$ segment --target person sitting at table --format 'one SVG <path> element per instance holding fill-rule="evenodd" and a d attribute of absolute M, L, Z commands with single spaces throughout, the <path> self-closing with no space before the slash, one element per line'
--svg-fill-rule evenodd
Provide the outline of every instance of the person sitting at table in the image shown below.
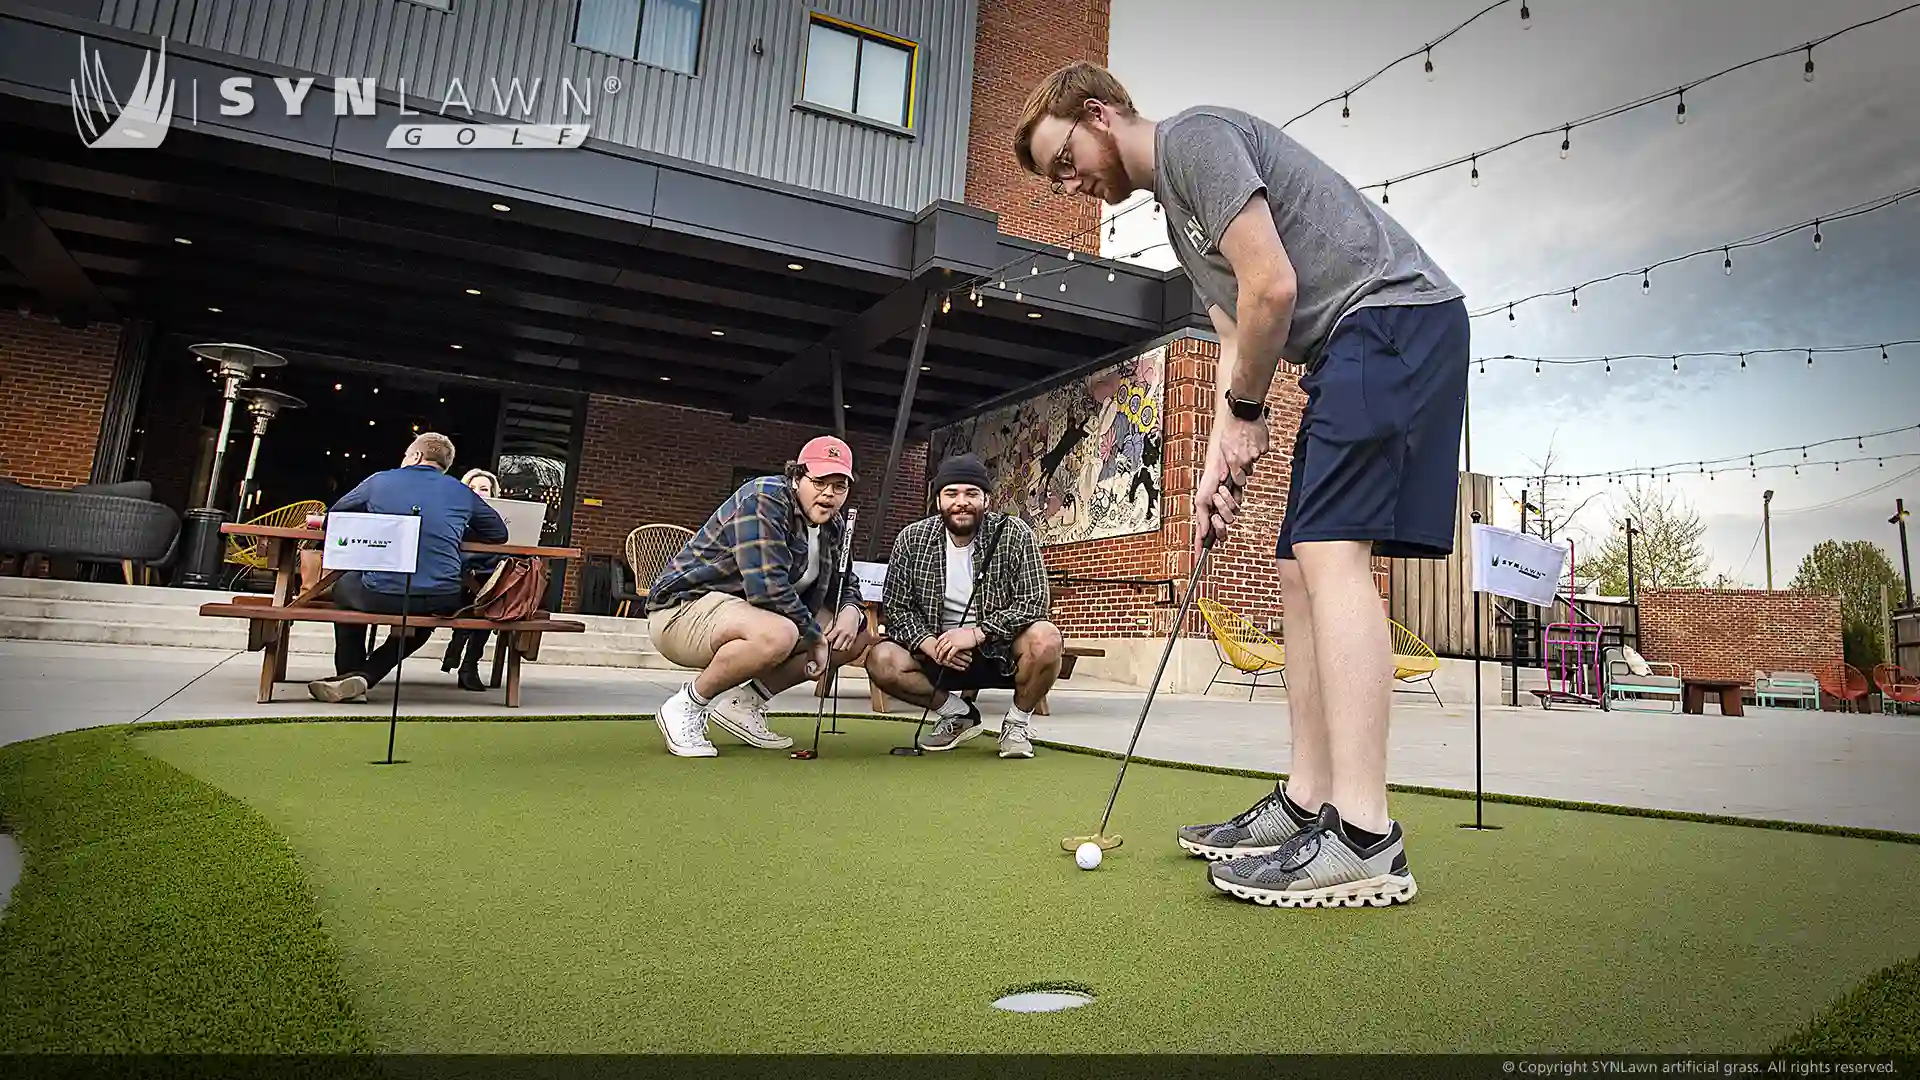
<path fill-rule="evenodd" d="M 419 552 L 411 581 L 401 573 L 366 571 L 345 572 L 334 584 L 330 598 L 337 609 L 393 614 L 449 616 L 468 603 L 462 577 L 464 542 L 505 543 L 509 532 L 503 518 L 471 488 L 446 474 L 455 459 L 454 443 L 444 434 L 429 432 L 413 438 L 398 467 L 372 474 L 332 505 L 331 511 L 399 515 L 420 514 Z M 359 701 L 399 662 L 401 646 L 397 631 L 369 656 L 365 626 L 337 623 L 334 676 L 309 682 L 310 696 L 325 703 Z M 408 628 L 404 648 L 409 656 L 425 643 L 432 630 Z"/>
<path fill-rule="evenodd" d="M 735 491 L 683 545 L 650 586 L 647 617 L 652 644 L 671 663 L 700 671 L 663 705 L 655 717 L 671 754 L 709 758 L 718 754 L 706 734 L 709 719 L 752 746 L 771 749 L 789 748 L 794 740 L 767 729 L 765 711 L 773 695 L 850 661 L 868 646 L 856 575 L 840 571 L 841 554 L 849 542 L 843 509 L 855 476 L 851 449 L 839 438 L 824 436 L 809 441 L 782 474 L 752 479 Z"/>
<path fill-rule="evenodd" d="M 991 481 L 979 457 L 964 453 L 943 461 L 933 479 L 938 513 L 907 526 L 895 537 L 882 598 L 888 639 L 876 644 L 864 663 L 871 681 L 886 693 L 937 712 L 941 720 L 920 745 L 930 751 L 947 751 L 982 733 L 981 712 L 959 692 L 991 688 L 1013 690 L 1013 702 L 1001 726 L 998 750 L 1000 758 L 1032 758 L 1031 714 L 1055 683 L 1062 664 L 1063 638 L 1050 620 L 1050 591 L 1037 538 L 1024 520 L 988 509 Z"/>
<path fill-rule="evenodd" d="M 452 638 L 443 657 L 442 672 L 449 672 L 459 668 L 458 684 L 462 690 L 483 692 L 489 688 L 479 675 L 478 666 L 490 634 L 488 630 L 459 629 L 452 632 Z M 484 582 L 504 556 L 491 553 L 464 553 L 463 569 L 469 582 L 475 581 Z M 461 481 L 484 499 L 498 496 L 498 479 L 489 471 L 475 467 L 462 476 Z M 473 589 L 468 589 L 468 600 L 472 599 Z"/>

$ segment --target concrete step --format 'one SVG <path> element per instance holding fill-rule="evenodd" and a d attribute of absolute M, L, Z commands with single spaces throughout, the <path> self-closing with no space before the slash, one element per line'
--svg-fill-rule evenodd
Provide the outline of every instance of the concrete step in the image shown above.
<path fill-rule="evenodd" d="M 132 586 L 116 583 L 57 580 L 0 576 L 0 597 L 41 600 L 65 600 L 145 606 L 175 606 L 193 609 L 206 602 L 224 599 L 233 593 L 149 586 Z"/>

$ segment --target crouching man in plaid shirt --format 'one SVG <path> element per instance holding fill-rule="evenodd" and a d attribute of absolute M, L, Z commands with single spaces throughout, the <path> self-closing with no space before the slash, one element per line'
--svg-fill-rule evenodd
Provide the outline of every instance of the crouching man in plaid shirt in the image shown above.
<path fill-rule="evenodd" d="M 679 551 L 652 584 L 648 602 L 648 627 L 653 644 L 668 661 L 701 672 L 663 705 L 655 717 L 672 755 L 712 757 L 718 752 L 705 735 L 709 719 L 750 745 L 770 749 L 788 748 L 794 741 L 766 726 L 766 707 L 774 695 L 852 659 L 868 646 L 856 577 L 839 571 L 841 553 L 849 541 L 842 512 L 854 478 L 852 451 L 841 439 L 825 436 L 809 441 L 782 475 L 754 478 L 729 497 Z"/>
<path fill-rule="evenodd" d="M 987 510 L 989 479 L 978 457 L 968 454 L 947 459 L 933 478 L 939 513 L 902 529 L 895 540 L 886 577 L 883 603 L 888 639 L 876 644 L 865 662 L 871 680 L 890 695 L 938 711 L 941 721 L 921 744 L 925 750 L 946 751 L 982 733 L 981 713 L 957 692 L 991 688 L 1014 690 L 1014 700 L 1000 731 L 999 757 L 1033 758 L 1030 731 L 1032 713 L 1059 677 L 1063 638 L 1049 616 L 1050 593 L 1037 540 L 1024 520 Z"/>

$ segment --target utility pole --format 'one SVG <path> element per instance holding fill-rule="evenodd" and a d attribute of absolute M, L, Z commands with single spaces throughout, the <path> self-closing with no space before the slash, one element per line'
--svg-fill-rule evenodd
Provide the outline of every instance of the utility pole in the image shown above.
<path fill-rule="evenodd" d="M 1914 606 L 1912 577 L 1905 521 L 1908 515 L 1904 508 L 1904 499 L 1896 499 L 1896 511 L 1893 517 L 1889 519 L 1889 523 L 1898 526 L 1902 566 L 1905 585 L 1905 605 L 1909 608 Z"/>
<path fill-rule="evenodd" d="M 1629 516 L 1626 520 L 1625 526 L 1627 553 L 1628 598 L 1629 604 L 1637 604 L 1637 582 L 1635 572 L 1634 545 L 1634 538 L 1638 532 Z"/>
<path fill-rule="evenodd" d="M 1763 531 L 1765 547 L 1767 590 L 1772 592 L 1774 588 L 1771 556 L 1770 503 L 1774 494 L 1773 490 L 1766 490 L 1763 494 Z"/>

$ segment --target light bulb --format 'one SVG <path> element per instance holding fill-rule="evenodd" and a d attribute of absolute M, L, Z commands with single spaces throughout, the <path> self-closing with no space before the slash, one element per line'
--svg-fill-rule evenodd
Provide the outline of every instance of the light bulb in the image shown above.
<path fill-rule="evenodd" d="M 951 308 L 951 301 L 950 296 L 943 296 L 941 306 L 941 310 L 942 314 L 950 313 Z"/>
<path fill-rule="evenodd" d="M 1472 166 L 1470 176 L 1470 185 L 1476 188 L 1480 185 L 1480 174 L 1477 165 L 1477 154 L 1472 160 Z"/>
<path fill-rule="evenodd" d="M 1815 67 L 1811 52 L 1811 46 L 1806 49 L 1806 59 L 1804 67 L 1804 81 L 1810 83 L 1814 81 L 1815 73 Z"/>
<path fill-rule="evenodd" d="M 1563 160 L 1568 157 L 1570 150 L 1570 126 L 1563 129 L 1563 141 L 1560 150 L 1560 156 Z"/>
<path fill-rule="evenodd" d="M 1508 313 L 1510 322 L 1516 321 L 1513 309 L 1513 305 L 1511 302 L 1508 306 Z"/>
<path fill-rule="evenodd" d="M 1723 265 L 1725 274 L 1730 276 L 1732 272 L 1732 265 L 1729 252 L 1723 248 L 1723 254 L 1724 260 Z"/>
<path fill-rule="evenodd" d="M 1431 59 L 1430 47 L 1426 52 L 1425 67 L 1426 78 L 1430 82 L 1434 81 L 1435 77 L 1435 69 Z"/>
<path fill-rule="evenodd" d="M 1814 225 L 1813 244 L 1816 251 L 1820 250 L 1822 245 L 1822 236 L 1819 225 L 1819 221 L 1817 219 Z"/>
<path fill-rule="evenodd" d="M 1740 368 L 1745 369 L 1747 365 L 1744 353 L 1740 353 Z"/>
<path fill-rule="evenodd" d="M 1115 272 L 1110 270 L 1107 276 L 1107 280 L 1111 282 L 1115 281 L 1116 277 Z"/>
<path fill-rule="evenodd" d="M 1812 366 L 1814 362 L 1814 355 L 1813 350 L 1809 347 L 1807 354 L 1807 365 Z"/>
<path fill-rule="evenodd" d="M 1890 360 L 1886 346 L 1883 345 L 1882 350 L 1882 354 L 1883 364 L 1890 363 Z"/>
<path fill-rule="evenodd" d="M 1067 283 L 1063 281 L 1059 285 L 1059 292 L 1067 292 Z"/>
<path fill-rule="evenodd" d="M 1015 300 L 1016 302 L 1020 302 L 1023 298 L 1023 293 L 1016 291 Z"/>
<path fill-rule="evenodd" d="M 1676 372 L 1679 370 L 1676 356 L 1671 358 L 1672 360 L 1672 370 Z"/>
<path fill-rule="evenodd" d="M 1643 271 L 1643 295 L 1650 293 L 1650 271 Z"/>
<path fill-rule="evenodd" d="M 1530 10 L 1525 0 L 1523 0 L 1520 13 L 1523 29 L 1531 29 L 1530 14 Z"/>
<path fill-rule="evenodd" d="M 1341 124 L 1344 128 L 1350 126 L 1350 122 L 1351 114 L 1348 105 L 1348 99 L 1343 95 L 1343 101 L 1341 117 Z"/>
<path fill-rule="evenodd" d="M 1541 369 L 1540 362 L 1536 359 L 1536 364 L 1535 373 L 1536 375 L 1540 374 Z"/>
<path fill-rule="evenodd" d="M 1382 205 L 1386 205 L 1390 203 L 1390 184 L 1383 185 L 1381 201 Z"/>
<path fill-rule="evenodd" d="M 1577 293 L 1577 287 L 1575 287 L 1572 292 L 1571 305 L 1572 310 L 1577 311 L 1579 307 Z"/>

